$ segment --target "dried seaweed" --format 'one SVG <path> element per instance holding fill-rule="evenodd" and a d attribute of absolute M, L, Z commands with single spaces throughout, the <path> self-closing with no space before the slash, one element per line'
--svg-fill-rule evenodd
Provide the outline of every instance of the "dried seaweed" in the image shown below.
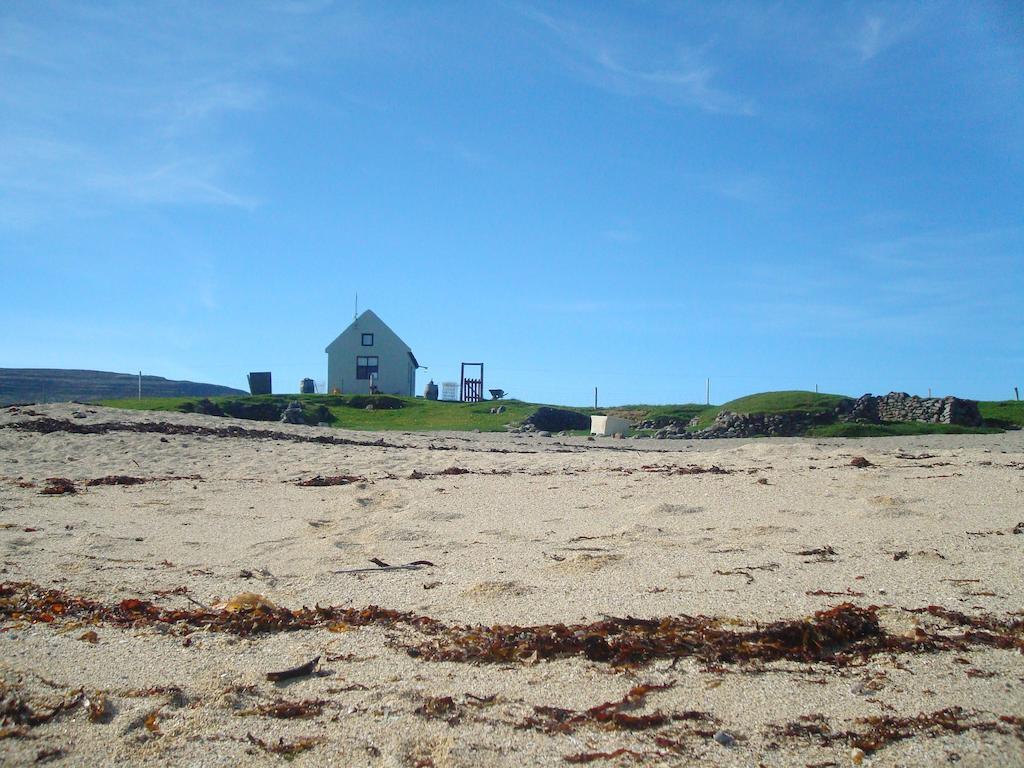
<path fill-rule="evenodd" d="M 133 627 L 161 625 L 183 634 L 199 629 L 224 632 L 244 636 L 257 633 L 290 631 L 319 628 L 341 621 L 357 626 L 374 625 L 388 626 L 400 623 L 422 628 L 442 626 L 435 620 L 410 613 L 372 606 L 364 608 L 319 607 L 294 610 L 264 605 L 242 606 L 239 610 L 217 609 L 166 609 L 147 601 L 130 598 L 111 605 L 25 582 L 0 584 L 0 618 L 32 622 L 52 622 L 59 616 L 92 623 L 102 623 L 122 627 Z"/>
<path fill-rule="evenodd" d="M 156 478 L 149 479 L 123 475 L 111 475 L 89 480 L 84 484 L 89 487 L 104 485 L 124 485 L 124 486 L 141 484 L 154 481 Z"/>
<path fill-rule="evenodd" d="M 858 718 L 853 722 L 861 727 L 841 731 L 836 729 L 820 714 L 802 716 L 799 721 L 771 727 L 768 733 L 772 737 L 811 738 L 826 746 L 838 742 L 844 742 L 853 748 L 869 752 L 877 751 L 895 742 L 911 738 L 918 735 L 936 735 L 947 732 L 957 734 L 972 731 L 987 731 L 1024 738 L 1024 731 L 1006 727 L 1008 725 L 1016 725 L 1014 716 L 1001 716 L 995 720 L 980 720 L 977 713 L 955 706 L 928 713 L 921 713 L 911 716 L 886 715 Z"/>
<path fill-rule="evenodd" d="M 291 757 L 326 742 L 325 737 L 301 737 L 291 742 L 285 742 L 283 737 L 279 738 L 278 742 L 269 744 L 248 732 L 246 740 L 267 752 L 287 757 Z"/>
<path fill-rule="evenodd" d="M 46 495 L 54 495 L 73 494 L 77 493 L 77 489 L 73 481 L 67 478 L 54 477 L 46 479 L 47 485 L 39 493 Z"/>
<path fill-rule="evenodd" d="M 926 613 L 946 621 L 951 625 L 973 628 L 962 635 L 963 640 L 973 645 L 984 645 L 1004 649 L 1016 649 L 1024 653 L 1024 619 L 1002 619 L 987 614 L 969 616 L 961 612 L 934 605 L 919 609 L 903 609 L 910 613 Z"/>
<path fill-rule="evenodd" d="M 301 665 L 281 671 L 266 673 L 266 680 L 277 682 L 312 675 L 316 669 L 321 657 L 318 656 Z"/>
<path fill-rule="evenodd" d="M 622 710 L 639 707 L 650 692 L 672 688 L 674 681 L 662 685 L 648 684 L 638 685 L 629 690 L 621 699 L 600 704 L 581 712 L 549 706 L 534 706 L 535 717 L 528 717 L 516 727 L 523 728 L 533 728 L 549 733 L 570 733 L 584 725 L 598 725 L 606 728 L 636 731 L 659 727 L 672 721 L 672 717 L 659 711 L 649 715 L 630 715 Z"/>
<path fill-rule="evenodd" d="M 283 699 L 278 699 L 268 704 L 261 705 L 253 709 L 241 711 L 237 714 L 242 715 L 256 714 L 279 719 L 310 718 L 320 715 L 327 701 L 316 699 L 308 699 L 300 701 L 291 701 Z"/>
<path fill-rule="evenodd" d="M 113 716 L 112 709 L 104 692 L 98 692 L 84 699 L 88 712 L 90 722 L 95 723 L 99 723 L 108 722 Z"/>
<path fill-rule="evenodd" d="M 734 470 L 728 470 L 715 465 L 706 468 L 698 465 L 651 464 L 641 466 L 640 470 L 644 472 L 665 474 L 669 475 L 724 474 L 732 474 Z M 621 470 L 629 474 L 632 470 Z"/>
<path fill-rule="evenodd" d="M 0 681 L 0 728 L 6 732 L 9 728 L 14 732 L 8 735 L 23 735 L 22 727 L 33 728 L 49 722 L 61 713 L 77 707 L 83 700 L 84 694 L 81 689 L 69 692 L 59 703 L 45 710 L 35 708 L 19 692 Z"/>
<path fill-rule="evenodd" d="M 795 555 L 816 558 L 813 560 L 803 561 L 807 563 L 814 563 L 835 562 L 835 558 L 838 554 L 836 550 L 830 545 L 789 553 Z"/>
<path fill-rule="evenodd" d="M 771 572 L 777 570 L 781 565 L 773 562 L 760 565 L 755 565 L 745 566 L 727 571 L 719 570 L 712 571 L 717 575 L 739 575 L 744 576 L 747 580 L 747 584 L 754 583 L 755 579 L 753 575 L 750 571 L 767 571 Z"/>
<path fill-rule="evenodd" d="M 661 753 L 645 753 L 626 748 L 619 748 L 609 752 L 591 752 L 571 754 L 563 757 L 563 761 L 573 764 L 584 764 L 600 760 L 612 759 L 622 756 L 629 756 L 639 760 L 649 757 L 662 757 Z"/>
<path fill-rule="evenodd" d="M 876 606 L 860 607 L 846 602 L 804 618 L 783 620 L 750 628 L 726 628 L 720 618 L 682 615 L 647 619 L 610 617 L 590 624 L 500 625 L 446 625 L 437 619 L 385 608 L 304 607 L 294 611 L 263 602 L 247 603 L 234 610 L 209 608 L 169 609 L 133 597 L 111 605 L 22 582 L 0 584 L 0 619 L 30 622 L 52 622 L 59 618 L 123 627 L 161 626 L 172 633 L 187 634 L 198 629 L 241 635 L 326 628 L 339 622 L 357 627 L 406 625 L 427 635 L 423 642 L 405 647 L 410 655 L 428 660 L 502 663 L 575 657 L 618 665 L 638 664 L 657 658 L 695 657 L 709 664 L 785 660 L 846 665 L 879 653 L 962 651 L 976 645 L 1007 649 L 1024 649 L 1024 619 L 1000 619 L 990 616 L 970 616 L 936 606 L 912 611 L 928 613 L 969 629 L 961 634 L 945 634 L 918 627 L 911 634 L 892 634 L 880 628 Z"/>
<path fill-rule="evenodd" d="M 65 419 L 43 417 L 35 419 L 6 424 L 0 424 L 0 428 L 12 428 L 20 431 L 47 434 L 62 432 L 77 434 L 106 434 L 112 432 L 154 433 L 168 435 L 184 435 L 283 441 L 337 445 L 392 448 L 402 448 L 407 447 L 386 442 L 382 439 L 371 441 L 363 441 L 324 435 L 310 436 L 286 432 L 258 429 L 249 429 L 237 426 L 213 427 L 165 422 L 107 422 L 87 424 L 78 423 Z"/>
<path fill-rule="evenodd" d="M 337 574 L 351 574 L 380 572 L 403 571 L 413 571 L 418 570 L 424 567 L 436 567 L 433 562 L 425 560 L 419 560 L 399 565 L 391 565 L 384 561 L 377 558 L 371 558 L 370 562 L 374 563 L 377 567 L 373 568 L 356 568 L 336 570 L 331 572 Z"/>
<path fill-rule="evenodd" d="M 414 710 L 415 714 L 428 719 L 438 719 L 446 721 L 450 725 L 454 725 L 462 718 L 461 707 L 449 696 L 426 696 L 423 703 Z"/>
<path fill-rule="evenodd" d="M 359 476 L 342 475 L 325 477 L 317 475 L 313 478 L 295 483 L 299 487 L 319 487 L 340 486 L 358 482 L 367 482 L 367 478 Z"/>
<path fill-rule="evenodd" d="M 876 607 L 862 608 L 846 603 L 825 611 L 818 611 L 812 618 L 777 622 L 747 631 L 727 630 L 715 618 L 682 616 L 656 619 L 613 618 L 587 625 L 545 625 L 526 627 L 500 625 L 455 627 L 436 633 L 434 639 L 409 650 L 410 654 L 434 660 L 455 661 L 517 661 L 535 654 L 542 659 L 576 656 L 620 665 L 640 663 L 655 658 L 694 656 L 709 662 L 739 662 L 757 660 L 829 661 L 838 664 L 849 663 L 853 658 L 879 652 L 899 650 L 913 642 L 905 638 L 885 634 L 879 626 Z M 928 648 L 930 643 L 941 644 L 941 638 L 916 641 L 918 650 Z"/>

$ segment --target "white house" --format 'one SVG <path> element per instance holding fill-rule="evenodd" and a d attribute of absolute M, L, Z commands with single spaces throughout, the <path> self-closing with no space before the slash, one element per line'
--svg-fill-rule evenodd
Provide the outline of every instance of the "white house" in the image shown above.
<path fill-rule="evenodd" d="M 410 348 L 372 310 L 365 310 L 333 341 L 325 349 L 328 356 L 328 392 L 336 390 L 346 394 L 370 394 L 371 378 L 380 393 L 413 396 L 415 392 L 415 376 L 418 363 Z"/>

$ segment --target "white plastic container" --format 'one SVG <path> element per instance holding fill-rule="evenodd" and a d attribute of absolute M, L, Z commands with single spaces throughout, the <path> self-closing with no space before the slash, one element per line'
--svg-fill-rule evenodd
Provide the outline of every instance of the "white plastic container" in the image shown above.
<path fill-rule="evenodd" d="M 591 435 L 610 436 L 616 434 L 626 435 L 630 428 L 630 422 L 624 419 L 613 416 L 599 416 L 595 415 L 591 417 Z"/>

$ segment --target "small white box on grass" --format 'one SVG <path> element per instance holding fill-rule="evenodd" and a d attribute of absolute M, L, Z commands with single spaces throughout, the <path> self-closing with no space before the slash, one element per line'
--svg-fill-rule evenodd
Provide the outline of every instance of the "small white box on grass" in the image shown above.
<path fill-rule="evenodd" d="M 599 416 L 595 415 L 591 417 L 591 435 L 611 436 L 617 433 L 624 435 L 627 434 L 630 428 L 630 422 L 624 419 L 613 416 Z"/>

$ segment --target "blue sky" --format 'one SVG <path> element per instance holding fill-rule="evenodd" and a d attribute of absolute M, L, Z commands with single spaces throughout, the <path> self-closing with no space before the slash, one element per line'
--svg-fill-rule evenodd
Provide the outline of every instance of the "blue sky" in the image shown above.
<path fill-rule="evenodd" d="M 244 387 L 248 370 L 272 370 L 277 391 L 296 391 L 300 377 L 327 378 L 324 348 L 352 319 L 355 294 L 408 342 L 424 366 L 418 382 L 457 380 L 460 361 L 485 361 L 487 384 L 531 401 L 586 404 L 597 385 L 602 404 L 703 401 L 709 376 L 713 403 L 764 389 L 814 389 L 855 395 L 897 390 L 1006 400 L 1024 380 L 1024 20 L 1018 3 L 327 2 L 323 1 L 69 3 L 11 0 L 0 5 L 0 366 L 134 371 Z"/>

